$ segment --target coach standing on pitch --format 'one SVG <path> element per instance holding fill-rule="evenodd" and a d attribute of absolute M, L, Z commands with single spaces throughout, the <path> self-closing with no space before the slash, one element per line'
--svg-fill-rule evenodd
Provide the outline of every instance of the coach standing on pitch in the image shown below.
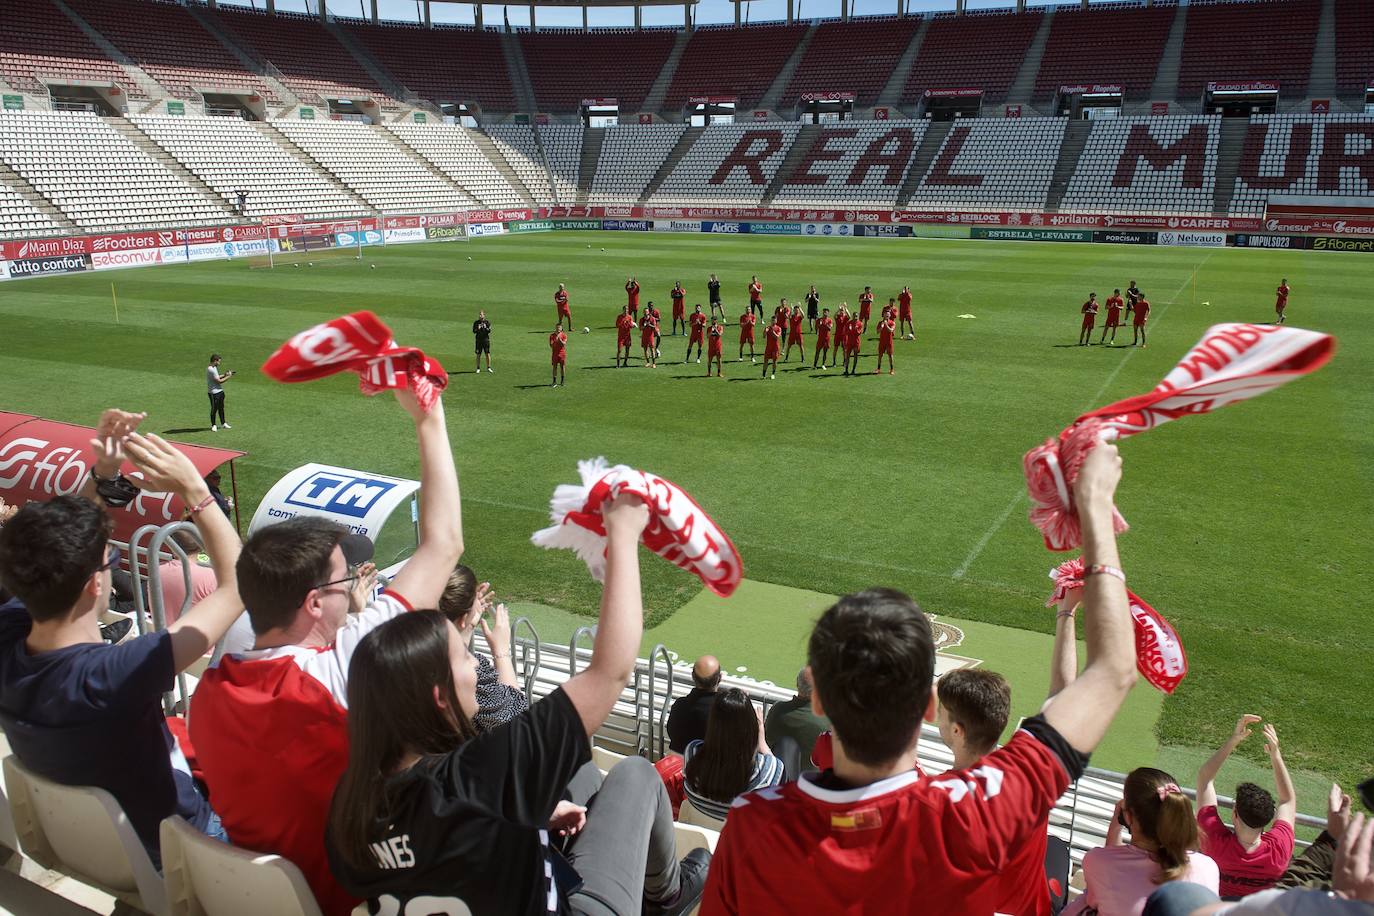
<path fill-rule="evenodd" d="M 476 370 L 479 375 L 482 369 L 482 357 L 486 356 L 486 368 L 488 373 L 492 372 L 490 362 L 490 345 L 491 323 L 486 317 L 484 310 L 479 310 L 479 316 L 473 324 L 472 329 L 475 338 Z"/>
<path fill-rule="evenodd" d="M 225 395 L 223 387 L 223 383 L 233 377 L 235 373 L 231 370 L 222 374 L 219 369 L 221 358 L 220 354 L 211 354 L 210 363 L 206 370 L 207 387 L 210 406 L 211 430 L 216 432 L 221 425 L 226 429 L 233 428 L 225 421 Z"/>

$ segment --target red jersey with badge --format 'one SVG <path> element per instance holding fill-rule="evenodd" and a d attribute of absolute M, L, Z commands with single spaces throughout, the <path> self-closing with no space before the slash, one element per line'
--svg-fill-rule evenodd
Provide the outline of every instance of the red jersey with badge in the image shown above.
<path fill-rule="evenodd" d="M 781 325 L 774 323 L 769 326 L 766 333 L 765 356 L 765 360 L 776 360 L 779 355 L 780 345 L 782 334 L 782 329 Z"/>
<path fill-rule="evenodd" d="M 742 314 L 739 321 L 740 331 L 740 343 L 743 344 L 747 342 L 752 344 L 754 341 L 754 328 L 756 321 L 756 316 L 751 312 L 747 312 Z"/>
<path fill-rule="evenodd" d="M 862 335 L 865 329 L 864 322 L 861 317 L 851 321 L 848 326 L 846 344 L 846 350 L 856 353 L 861 349 Z"/>
<path fill-rule="evenodd" d="M 690 317 L 690 330 L 691 334 L 689 344 L 694 343 L 700 343 L 702 339 L 704 329 L 707 319 L 704 314 L 694 312 Z"/>
<path fill-rule="evenodd" d="M 713 325 L 707 330 L 708 342 L 708 354 L 714 357 L 718 357 L 722 355 L 722 342 L 723 330 L 720 325 Z"/>
<path fill-rule="evenodd" d="M 554 295 L 554 300 L 560 315 L 570 315 L 569 306 L 569 298 L 568 293 L 564 290 L 558 290 Z"/>
<path fill-rule="evenodd" d="M 788 913 L 930 913 L 991 916 L 1006 897 L 999 876 L 1027 845 L 1046 830 L 1050 810 L 1085 763 L 1041 717 L 1035 717 L 1004 746 L 981 759 L 973 768 L 925 778 L 912 770 L 857 789 L 842 785 L 831 771 L 805 775 L 798 781 L 740 796 L 731 808 L 712 861 L 700 910 L 702 915 Z"/>
<path fill-rule="evenodd" d="M 859 316 L 860 320 L 867 322 L 871 316 L 871 308 L 874 297 L 871 292 L 860 293 L 859 300 L 860 305 Z"/>
<path fill-rule="evenodd" d="M 549 342 L 551 349 L 551 354 L 552 362 L 556 364 L 561 364 L 566 362 L 566 347 L 567 337 L 565 333 L 561 332 L 556 332 L 549 335 Z"/>
<path fill-rule="evenodd" d="M 633 311 L 637 312 L 639 308 L 640 285 L 636 282 L 632 281 L 626 283 L 626 288 L 629 306 Z"/>
<path fill-rule="evenodd" d="M 843 348 L 847 346 L 849 325 L 853 321 L 852 316 L 847 313 L 839 313 L 835 320 L 835 330 L 836 334 L 835 341 L 836 345 Z"/>
<path fill-rule="evenodd" d="M 893 342 L 895 330 L 895 324 L 892 318 L 890 317 L 880 323 L 879 328 L 879 354 L 886 353 L 891 354 L 893 349 Z"/>
<path fill-rule="evenodd" d="M 1115 327 L 1119 325 L 1121 313 L 1124 306 L 1123 299 L 1119 296 L 1113 295 L 1106 300 L 1107 313 L 1106 324 L 1107 327 Z"/>
<path fill-rule="evenodd" d="M 685 313 L 685 290 L 680 288 L 675 288 L 670 292 L 670 297 L 672 301 L 673 318 L 682 318 Z"/>
<path fill-rule="evenodd" d="M 900 319 L 910 319 L 912 315 L 912 297 L 909 291 L 904 290 L 898 295 L 899 315 Z"/>
<path fill-rule="evenodd" d="M 794 311 L 789 315 L 790 329 L 790 339 L 801 340 L 803 333 L 803 326 L 806 319 L 804 314 L 798 311 Z"/>
<path fill-rule="evenodd" d="M 1285 307 L 1291 289 L 1286 284 L 1282 284 L 1276 288 L 1276 309 L 1281 309 Z"/>
<path fill-rule="evenodd" d="M 1084 303 L 1081 310 L 1083 315 L 1082 327 L 1085 329 L 1092 329 L 1095 323 L 1095 317 L 1098 311 L 1098 303 L 1094 300 L 1089 300 Z"/>
<path fill-rule="evenodd" d="M 761 296 L 763 288 L 761 283 L 758 282 L 754 282 L 749 285 L 749 290 L 750 302 L 756 304 L 761 302 Z"/>
<path fill-rule="evenodd" d="M 1150 304 L 1147 299 L 1142 298 L 1137 301 L 1134 312 L 1134 326 L 1145 326 L 1150 310 Z"/>
<path fill-rule="evenodd" d="M 645 348 L 651 348 L 654 344 L 654 336 L 658 326 L 657 320 L 652 311 L 646 311 L 639 324 L 641 329 L 641 345 Z"/>
<path fill-rule="evenodd" d="M 828 349 L 830 344 L 832 330 L 834 326 L 834 320 L 828 317 L 823 317 L 818 320 L 817 329 L 817 347 L 822 350 Z"/>
<path fill-rule="evenodd" d="M 634 318 L 630 315 L 626 314 L 621 314 L 616 320 L 618 345 L 628 347 L 631 341 L 632 331 L 636 323 Z"/>

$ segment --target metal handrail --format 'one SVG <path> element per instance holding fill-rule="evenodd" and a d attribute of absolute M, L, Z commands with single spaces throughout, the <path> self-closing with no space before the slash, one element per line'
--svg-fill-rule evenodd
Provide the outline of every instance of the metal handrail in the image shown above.
<path fill-rule="evenodd" d="M 675 675 L 673 661 L 665 645 L 658 642 L 648 656 L 648 689 L 650 701 L 650 717 L 648 721 L 648 745 L 652 752 L 654 737 L 653 704 L 656 693 L 657 658 L 661 655 L 666 665 L 668 674 L 665 692 L 665 700 L 658 716 L 658 741 L 657 758 L 661 758 L 666 752 L 666 723 L 673 693 Z"/>
<path fill-rule="evenodd" d="M 542 662 L 542 643 L 532 621 L 528 617 L 520 616 L 513 622 L 511 628 L 513 645 L 518 648 L 520 670 L 524 672 L 525 693 L 527 698 L 532 697 L 535 679 Z M 531 640 L 520 640 L 516 634 L 522 622 L 530 630 Z M 528 660 L 532 651 L 534 658 L 533 664 Z"/>
<path fill-rule="evenodd" d="M 597 630 L 595 625 L 579 627 L 571 636 L 568 649 L 569 654 L 568 661 L 569 679 L 577 674 L 577 646 L 584 634 L 589 635 L 594 642 Z"/>

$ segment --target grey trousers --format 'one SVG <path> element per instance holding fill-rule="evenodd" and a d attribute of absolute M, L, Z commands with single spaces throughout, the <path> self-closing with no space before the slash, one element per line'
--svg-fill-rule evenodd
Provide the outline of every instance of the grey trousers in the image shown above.
<path fill-rule="evenodd" d="M 613 767 L 589 802 L 585 828 L 574 838 L 566 856 L 584 880 L 583 886 L 568 899 L 572 912 L 581 916 L 637 916 L 642 910 L 645 897 L 658 901 L 677 893 L 679 878 L 671 804 L 659 774 L 646 759 L 631 756 Z M 585 783 L 581 770 L 568 789 L 574 800 Z"/>

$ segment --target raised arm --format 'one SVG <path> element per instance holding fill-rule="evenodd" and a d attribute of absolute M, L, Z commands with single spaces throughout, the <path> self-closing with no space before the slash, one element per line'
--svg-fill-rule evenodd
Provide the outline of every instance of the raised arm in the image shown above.
<path fill-rule="evenodd" d="M 124 442 L 146 417 L 146 413 L 135 413 L 113 408 L 103 411 L 96 427 L 96 437 L 90 440 L 93 456 L 92 474 L 88 474 L 79 492 L 80 496 L 103 504 L 97 493 L 96 486 L 97 480 L 111 480 L 117 476 L 125 459 Z"/>
<path fill-rule="evenodd" d="M 416 608 L 432 608 L 437 606 L 439 598 L 464 549 L 458 478 L 448 437 L 442 400 L 436 400 L 428 414 L 421 409 L 413 393 L 407 389 L 398 389 L 394 396 L 414 420 L 420 460 L 420 542 L 415 552 L 389 586 Z"/>
<path fill-rule="evenodd" d="M 191 512 L 218 581 L 216 589 L 167 628 L 171 635 L 174 665 L 177 671 L 183 671 L 215 645 L 244 610 L 237 587 L 236 566 L 241 546 L 237 533 L 211 497 L 208 487 L 191 461 L 179 450 L 155 435 L 143 436 L 133 432 L 123 444 L 129 459 L 142 474 L 142 478 L 131 478 L 134 485 L 145 490 L 176 493 Z"/>
<path fill-rule="evenodd" d="M 1197 806 L 1199 810 L 1217 804 L 1217 796 L 1214 783 L 1219 771 L 1231 754 L 1250 734 L 1251 726 L 1262 721 L 1261 716 L 1246 714 L 1240 717 L 1232 734 L 1222 746 L 1200 767 L 1197 777 Z"/>
<path fill-rule="evenodd" d="M 1058 603 L 1056 614 L 1056 628 L 1050 675 L 1050 684 L 1047 703 L 1077 679 L 1077 656 L 1076 613 L 1082 598 L 1082 589 L 1070 589 Z"/>
<path fill-rule="evenodd" d="M 639 539 L 648 521 L 648 509 L 636 496 L 620 496 L 602 512 L 607 534 L 607 561 L 601 607 L 592 659 L 586 669 L 566 682 L 563 688 L 580 715 L 589 737 L 600 727 L 613 708 L 633 670 L 643 631 L 643 611 L 638 556 Z"/>
<path fill-rule="evenodd" d="M 1295 789 L 1285 763 L 1282 757 L 1275 727 L 1270 722 L 1264 725 L 1264 734 L 1266 741 L 1266 750 L 1270 757 L 1276 785 L 1277 804 L 1276 821 L 1284 821 L 1291 827 L 1295 826 L 1297 809 Z"/>
<path fill-rule="evenodd" d="M 1121 474 L 1121 459 L 1116 445 L 1104 441 L 1091 450 L 1074 485 L 1074 497 L 1084 541 L 1085 584 L 1083 597 L 1088 661 L 1082 673 L 1051 700 L 1043 712 L 1046 719 L 1076 751 L 1087 754 L 1097 747 L 1136 679 L 1134 639 L 1124 580 L 1108 571 L 1093 572 L 1094 567 L 1105 567 L 1115 573 L 1120 567 L 1113 525 L 1113 495 Z"/>

